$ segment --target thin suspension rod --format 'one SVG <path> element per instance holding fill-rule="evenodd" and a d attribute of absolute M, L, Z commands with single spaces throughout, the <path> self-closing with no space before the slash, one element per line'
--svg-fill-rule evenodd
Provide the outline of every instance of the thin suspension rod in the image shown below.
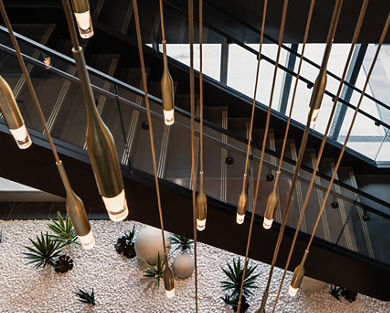
<path fill-rule="evenodd" d="M 241 299 L 243 292 L 244 283 L 249 252 L 253 226 L 255 212 L 261 176 L 263 162 L 264 158 L 265 150 L 269 128 L 270 116 L 272 105 L 274 91 L 276 83 L 277 72 L 282 44 L 284 32 L 286 18 L 287 14 L 288 0 L 284 0 L 279 36 L 278 41 L 278 47 L 274 70 L 273 75 L 269 105 L 267 115 L 265 130 L 263 139 L 262 146 L 260 161 L 257 178 L 254 200 L 253 201 L 252 212 L 246 248 L 245 259 L 241 281 L 239 297 L 237 308 L 237 313 L 240 312 L 241 304 Z M 256 88 L 257 86 L 258 72 L 256 78 Z M 266 0 L 263 6 L 266 6 Z M 263 24 L 266 19 L 263 19 Z M 255 96 L 254 99 L 255 102 Z M 247 143 L 250 144 L 250 142 Z"/>
<path fill-rule="evenodd" d="M 200 173 L 202 173 L 202 175 L 200 175 L 201 184 L 203 187 L 203 75 L 202 71 L 203 67 L 203 51 L 202 47 L 203 41 L 203 1 L 199 0 L 199 40 L 200 58 L 199 77 L 200 105 L 200 135 L 199 133 L 200 141 Z"/>
<path fill-rule="evenodd" d="M 159 0 L 160 12 L 161 30 L 162 35 L 163 53 L 163 60 L 165 66 L 167 61 L 166 48 L 165 30 L 164 18 L 163 13 L 163 1 L 161 0 Z"/>
<path fill-rule="evenodd" d="M 189 32 L 190 54 L 190 95 L 191 117 L 191 153 L 192 175 L 192 196 L 193 218 L 193 226 L 194 248 L 194 259 L 195 273 L 194 277 L 195 291 L 195 309 L 196 313 L 198 312 L 198 282 L 197 259 L 197 236 L 196 219 L 197 215 L 196 198 L 196 191 L 195 160 L 195 99 L 194 76 L 194 55 L 193 51 L 194 37 L 193 4 L 193 0 L 188 0 L 188 22 Z"/>
<path fill-rule="evenodd" d="M 307 20 L 304 36 L 302 49 L 299 64 L 295 83 L 294 87 L 293 92 L 289 114 L 286 126 L 285 133 L 283 141 L 282 146 L 279 162 L 277 173 L 277 177 L 274 183 L 273 191 L 276 191 L 278 180 L 278 176 L 280 175 L 286 146 L 289 130 L 296 95 L 297 88 L 299 81 L 300 74 L 303 62 L 305 49 L 311 22 L 313 10 L 314 8 L 315 0 L 311 0 L 311 2 Z"/>
<path fill-rule="evenodd" d="M 142 79 L 145 97 L 145 104 L 147 112 L 147 118 L 149 126 L 150 144 L 151 148 L 153 165 L 155 184 L 157 199 L 158 208 L 161 230 L 162 239 L 164 251 L 164 259 L 167 260 L 167 251 L 165 243 L 164 225 L 163 218 L 161 202 L 157 170 L 154 142 L 152 122 L 148 95 L 145 66 L 144 59 L 142 41 L 140 28 L 138 8 L 137 5 L 137 0 L 133 0 L 133 6 L 135 18 L 135 22 L 137 38 L 137 42 L 142 74 Z M 168 266 L 168 264 L 165 265 Z"/>
<path fill-rule="evenodd" d="M 30 94 L 31 94 L 34 105 L 37 112 L 45 133 L 47 137 L 53 153 L 55 159 L 57 163 L 60 163 L 60 159 L 57 152 L 52 139 L 50 132 L 47 127 L 46 121 L 43 114 L 40 104 L 35 91 L 29 74 L 26 66 L 23 59 L 19 46 L 16 39 L 14 35 L 12 26 L 10 22 L 3 3 L 3 0 L 0 0 L 0 8 L 2 17 L 7 28 L 11 39 L 12 44 L 16 53 L 17 58 L 20 66 L 24 75 Z"/>
<path fill-rule="evenodd" d="M 298 178 L 299 172 L 300 167 L 303 160 L 304 153 L 309 133 L 311 121 L 314 109 L 314 107 L 310 107 L 304 132 L 302 139 L 294 173 L 292 178 L 291 187 L 289 191 L 288 198 L 286 203 L 281 226 L 279 232 L 277 241 L 275 247 L 273 257 L 266 287 L 264 291 L 260 309 L 258 310 L 264 310 L 265 306 L 268 296 L 270 286 L 272 279 L 273 272 L 281 245 L 289 211 L 296 182 Z M 341 7 L 343 0 L 337 0 L 333 10 L 331 24 L 329 28 L 329 33 L 332 33 L 332 37 L 334 37 L 336 27 L 332 27 L 333 23 L 337 25 L 339 17 L 341 11 Z M 324 56 L 321 67 L 322 69 L 326 69 L 328 59 Z M 327 46 L 332 45 L 333 40 L 327 42 Z"/>
<path fill-rule="evenodd" d="M 326 202 L 330 193 L 332 185 L 338 170 L 340 164 L 353 127 L 358 113 L 358 110 L 364 97 L 364 94 L 368 86 L 369 80 L 373 71 L 376 62 L 379 55 L 380 50 L 390 25 L 390 13 L 389 11 L 387 18 L 380 40 L 378 44 L 378 47 L 370 68 L 368 72 L 364 87 L 357 106 L 355 110 L 354 115 L 343 146 L 340 153 L 337 163 L 335 167 L 333 175 L 328 187 L 327 192 L 324 199 L 319 213 L 311 236 L 307 246 L 306 250 L 309 250 L 314 237 L 320 220 L 325 207 Z"/>
<path fill-rule="evenodd" d="M 264 36 L 265 21 L 266 17 L 268 0 L 265 0 L 264 3 L 263 11 L 261 28 L 260 37 L 259 51 L 257 57 L 258 63 L 257 61 L 257 66 L 254 91 L 251 114 L 249 131 L 248 135 L 248 139 L 246 155 L 245 162 L 243 179 L 242 186 L 242 192 L 246 191 L 247 174 L 249 159 L 252 137 L 254 118 L 255 109 L 256 105 L 256 99 L 258 83 L 260 66 L 261 62 L 263 40 Z"/>
<path fill-rule="evenodd" d="M 299 220 L 296 228 L 283 274 L 273 308 L 274 313 L 277 305 L 283 284 L 292 256 L 299 231 L 308 203 L 317 172 L 322 156 L 324 150 L 328 135 L 337 106 L 338 102 L 348 70 L 349 64 L 352 58 L 353 52 L 357 42 L 361 27 L 369 0 L 364 0 L 361 9 L 355 29 L 350 49 L 339 86 L 334 102 L 333 106 L 327 125 L 321 144 L 317 157 L 316 163 L 313 170 L 312 175 L 307 193 L 304 202 L 303 206 L 301 210 Z"/>

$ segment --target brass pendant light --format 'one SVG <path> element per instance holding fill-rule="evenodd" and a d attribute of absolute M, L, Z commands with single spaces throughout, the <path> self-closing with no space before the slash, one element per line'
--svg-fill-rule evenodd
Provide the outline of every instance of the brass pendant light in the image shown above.
<path fill-rule="evenodd" d="M 278 202 L 278 195 L 277 188 L 280 175 L 280 170 L 278 170 L 276 174 L 274 185 L 272 191 L 268 197 L 266 207 L 265 214 L 264 212 L 263 226 L 266 230 L 271 228 L 273 223 L 274 217 Z"/>
<path fill-rule="evenodd" d="M 88 0 L 72 0 L 72 5 L 75 18 L 77 23 L 79 34 L 81 38 L 86 39 L 91 38 L 94 34 L 91 18 L 90 11 L 90 6 Z"/>
<path fill-rule="evenodd" d="M 203 6 L 203 1 L 199 0 L 199 36 L 200 58 L 199 78 L 200 100 L 200 133 L 199 137 L 200 143 L 200 172 L 199 181 L 200 179 L 199 191 L 196 199 L 197 211 L 197 231 L 202 231 L 206 228 L 207 210 L 207 198 L 204 192 L 204 182 L 203 159 L 203 69 Z"/>
<path fill-rule="evenodd" d="M 174 87 L 172 78 L 169 72 L 168 66 L 166 46 L 165 31 L 163 13 L 163 4 L 162 0 L 159 1 L 160 7 L 160 16 L 162 36 L 163 54 L 163 74 L 161 80 L 161 91 L 163 106 L 164 121 L 165 125 L 170 125 L 174 124 Z"/>
<path fill-rule="evenodd" d="M 242 190 L 241 194 L 240 194 L 237 207 L 236 222 L 238 224 L 242 224 L 244 221 L 246 209 L 247 199 L 247 195 L 245 191 L 246 190 Z M 246 174 L 244 174 L 245 179 L 246 181 Z"/>
<path fill-rule="evenodd" d="M 292 280 L 288 291 L 289 295 L 293 297 L 296 295 L 299 288 L 303 279 L 305 273 L 305 269 L 304 267 L 305 263 L 309 250 L 305 250 L 305 252 L 300 264 L 296 267 L 294 271 Z"/>
<path fill-rule="evenodd" d="M 324 67 L 324 61 L 321 67 L 320 71 L 315 81 L 311 98 L 310 104 L 310 108 L 312 108 L 312 114 L 311 119 L 312 125 L 316 123 L 319 113 L 322 101 L 326 86 L 327 81 L 326 68 L 326 64 Z"/>
<path fill-rule="evenodd" d="M 25 149 L 31 146 L 32 142 L 29 135 L 22 116 L 11 89 L 7 82 L 0 75 L 0 110 L 3 115 L 9 129 L 15 140 L 17 144 L 20 149 Z"/>
<path fill-rule="evenodd" d="M 28 71 L 21 54 L 19 46 L 13 33 L 12 27 L 7 15 L 3 2 L 3 0 L 0 0 L 0 11 L 10 35 L 11 41 L 16 53 L 17 58 L 24 75 L 28 88 L 33 100 L 34 105 L 36 109 L 45 133 L 47 137 L 53 153 L 59 173 L 66 191 L 66 208 L 76 232 L 82 245 L 86 249 L 91 249 L 95 244 L 95 240 L 85 210 L 84 205 L 80 198 L 73 192 L 61 160 L 60 160 L 49 131 L 41 108 L 30 78 Z"/>
<path fill-rule="evenodd" d="M 128 216 L 128 209 L 121 172 L 116 149 L 113 137 L 110 131 L 101 118 L 98 112 L 95 104 L 82 48 L 81 48 L 77 37 L 69 3 L 69 0 L 62 0 L 73 47 L 72 52 L 74 57 L 87 112 L 87 119 L 86 144 L 91 164 L 99 191 L 111 220 L 116 221 L 122 221 Z"/>
<path fill-rule="evenodd" d="M 300 265 L 304 265 L 312 243 L 327 201 L 335 178 L 337 174 L 344 153 L 350 136 L 355 122 L 363 99 L 369 83 L 370 78 L 372 74 L 382 46 L 390 25 L 390 11 L 387 16 L 386 22 L 379 41 L 376 52 L 369 70 L 367 73 L 366 80 L 363 88 L 357 105 L 356 106 L 349 129 L 342 148 L 341 149 L 337 162 L 333 171 L 333 174 L 329 184 L 319 212 L 309 241 L 306 247 L 305 253 L 302 258 Z M 290 285 L 290 290 L 291 288 L 295 294 L 300 287 L 301 281 L 298 274 L 293 276 L 293 280 Z M 299 272 L 300 270 L 295 269 L 294 273 L 295 275 L 295 271 Z"/>
<path fill-rule="evenodd" d="M 165 253 L 165 265 L 163 277 L 164 279 L 164 286 L 166 294 L 167 297 L 170 298 L 174 297 L 175 293 L 174 282 L 174 278 L 173 273 L 168 264 L 167 256 Z"/>
<path fill-rule="evenodd" d="M 168 255 L 166 247 L 165 237 L 164 230 L 164 225 L 161 201 L 159 185 L 159 182 L 157 174 L 157 166 L 155 150 L 154 144 L 153 129 L 150 108 L 147 85 L 145 64 L 144 59 L 140 25 L 138 9 L 137 0 L 133 0 L 133 5 L 135 21 L 137 39 L 138 51 L 139 54 L 144 92 L 146 110 L 149 127 L 149 135 L 152 158 L 153 167 L 158 211 L 160 223 L 165 265 L 163 279 L 164 277 L 164 287 L 166 292 L 166 296 L 169 298 L 173 297 L 175 293 L 174 284 L 174 278 L 173 273 L 169 266 L 168 261 Z"/>

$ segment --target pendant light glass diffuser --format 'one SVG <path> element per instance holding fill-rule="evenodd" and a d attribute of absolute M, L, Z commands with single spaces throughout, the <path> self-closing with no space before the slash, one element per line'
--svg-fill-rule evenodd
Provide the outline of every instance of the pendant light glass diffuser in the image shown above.
<path fill-rule="evenodd" d="M 32 142 L 29 135 L 22 116 L 11 89 L 7 82 L 0 75 L 0 109 L 3 115 L 9 129 L 15 140 L 17 144 L 20 149 L 25 149 L 31 146 Z"/>
<path fill-rule="evenodd" d="M 86 39 L 91 38 L 94 34 L 91 18 L 90 12 L 90 8 L 88 0 L 71 0 L 74 14 L 77 24 L 80 37 Z"/>
<path fill-rule="evenodd" d="M 56 164 L 66 191 L 66 208 L 69 216 L 72 222 L 73 226 L 84 249 L 90 249 L 94 247 L 95 243 L 95 239 L 93 234 L 91 228 L 89 221 L 87 217 L 84 205 L 81 199 L 76 195 L 72 189 L 65 171 L 62 161 L 57 161 Z"/>

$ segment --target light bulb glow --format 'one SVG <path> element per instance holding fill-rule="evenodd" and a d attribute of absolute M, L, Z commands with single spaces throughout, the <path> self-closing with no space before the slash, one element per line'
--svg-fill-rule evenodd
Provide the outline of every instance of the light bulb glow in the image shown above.
<path fill-rule="evenodd" d="M 240 214 L 237 213 L 236 220 L 237 224 L 242 224 L 244 222 L 245 214 L 240 215 Z"/>
<path fill-rule="evenodd" d="M 206 219 L 200 220 L 201 219 L 197 219 L 197 230 L 199 231 L 203 231 L 205 229 L 206 225 Z"/>
<path fill-rule="evenodd" d="M 109 216 L 111 220 L 116 221 L 121 221 L 125 219 L 127 217 L 128 213 L 128 208 L 126 199 L 124 189 L 116 196 L 112 197 L 106 197 L 102 196 L 102 198 L 106 207 Z"/>
<path fill-rule="evenodd" d="M 163 110 L 164 118 L 165 125 L 169 125 L 167 126 L 174 124 L 174 109 L 170 110 Z"/>
<path fill-rule="evenodd" d="M 167 297 L 170 298 L 174 297 L 175 293 L 175 288 L 174 288 L 170 290 L 165 290 L 166 294 Z"/>
<path fill-rule="evenodd" d="M 10 129 L 10 131 L 14 138 L 17 144 L 20 149 L 25 149 L 31 146 L 32 142 L 27 130 L 26 126 L 23 124 L 22 126 L 16 129 Z"/>
<path fill-rule="evenodd" d="M 78 27 L 79 31 L 80 37 L 86 39 L 92 37 L 94 34 L 93 28 L 91 20 L 90 12 L 88 9 L 88 11 L 81 13 L 74 13 Z"/>
<path fill-rule="evenodd" d="M 91 231 L 86 235 L 82 236 L 78 236 L 79 239 L 84 249 L 89 250 L 87 249 L 92 249 L 95 245 L 95 239 L 91 229 Z"/>
<path fill-rule="evenodd" d="M 263 221 L 263 225 L 264 229 L 270 229 L 273 223 L 273 219 L 268 219 L 264 217 Z"/>
<path fill-rule="evenodd" d="M 294 297 L 297 293 L 299 288 L 295 288 L 290 285 L 289 290 L 288 292 L 290 296 Z"/>
<path fill-rule="evenodd" d="M 314 109 L 312 115 L 311 120 L 312 124 L 315 124 L 317 121 L 320 109 Z"/>
<path fill-rule="evenodd" d="M 48 69 L 51 68 L 51 58 L 52 57 L 49 56 L 45 57 L 43 61 L 46 66 Z"/>

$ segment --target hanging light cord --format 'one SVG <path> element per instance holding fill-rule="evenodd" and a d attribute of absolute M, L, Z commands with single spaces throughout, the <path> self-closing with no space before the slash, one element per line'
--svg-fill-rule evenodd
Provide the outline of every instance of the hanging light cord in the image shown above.
<path fill-rule="evenodd" d="M 327 135 L 328 135 L 337 106 L 338 101 L 342 90 L 347 73 L 349 64 L 352 58 L 353 53 L 360 31 L 361 27 L 369 0 L 364 0 L 357 23 L 355 29 L 350 50 L 347 59 L 337 93 L 335 97 L 334 103 L 327 125 L 321 144 L 317 157 L 316 163 L 313 170 L 311 179 L 302 209 L 301 210 L 299 220 L 296 228 L 283 274 L 273 308 L 274 313 L 277 305 L 283 284 L 292 256 L 299 231 L 308 203 L 319 165 L 320 163 L 327 139 Z"/>
<path fill-rule="evenodd" d="M 160 12 L 161 30 L 162 35 L 163 53 L 163 60 L 165 66 L 167 61 L 166 46 L 165 32 L 165 29 L 163 13 L 163 1 L 161 0 L 159 0 Z"/>
<path fill-rule="evenodd" d="M 249 157 L 252 139 L 253 125 L 254 121 L 254 117 L 257 91 L 259 75 L 261 56 L 264 34 L 265 21 L 267 10 L 267 4 L 268 0 L 265 0 L 264 3 L 263 11 L 261 28 L 260 37 L 259 51 L 257 57 L 257 66 L 254 91 L 251 114 L 249 131 L 248 136 L 248 141 L 245 161 L 244 172 L 242 186 L 242 192 L 245 192 L 246 188 L 248 165 L 249 161 Z"/>
<path fill-rule="evenodd" d="M 240 312 L 241 304 L 241 299 L 243 292 L 244 283 L 249 252 L 252 233 L 257 200 L 261 176 L 263 162 L 264 158 L 265 150 L 269 128 L 271 112 L 273 97 L 276 81 L 277 72 L 279 63 L 280 54 L 283 38 L 286 18 L 287 14 L 288 0 L 284 0 L 279 36 L 278 41 L 278 49 L 274 69 L 270 98 L 266 121 L 265 130 L 263 140 L 259 166 L 258 170 L 257 179 L 254 198 L 252 207 L 252 211 L 248 236 L 246 249 L 244 266 L 241 280 L 240 291 L 237 308 L 237 313 Z M 265 13 L 266 9 L 267 1 L 264 2 L 263 19 L 263 26 L 265 22 Z M 258 75 L 256 75 L 256 87 L 257 83 Z M 255 96 L 254 99 L 255 102 Z"/>
<path fill-rule="evenodd" d="M 301 143 L 297 161 L 291 183 L 291 187 L 288 196 L 284 212 L 281 226 L 279 232 L 277 242 L 275 246 L 273 257 L 266 287 L 264 291 L 260 310 L 261 309 L 264 309 L 268 295 L 269 290 L 272 279 L 273 272 L 281 245 L 289 211 L 293 193 L 297 179 L 298 179 L 299 171 L 302 162 L 310 128 L 311 120 L 313 114 L 314 108 L 310 107 Z M 327 48 L 332 44 L 335 30 L 334 24 L 337 25 L 338 19 L 341 9 L 342 0 L 338 0 L 334 8 L 332 16 L 331 24 L 329 28 L 328 36 L 327 41 L 327 47 L 325 50 L 324 57 L 322 63 L 321 68 L 326 68 L 326 64 L 328 60 L 327 56 L 330 52 L 330 48 Z"/>
<path fill-rule="evenodd" d="M 138 49 L 141 67 L 142 77 L 145 99 L 145 104 L 147 112 L 147 118 L 149 126 L 150 143 L 151 149 L 153 166 L 155 183 L 159 216 L 160 222 L 161 233 L 164 251 L 164 260 L 167 262 L 167 251 L 165 241 L 164 226 L 163 219 L 161 202 L 157 170 L 155 151 L 154 144 L 153 132 L 149 101 L 148 94 L 147 86 L 145 65 L 144 61 L 142 41 L 140 28 L 138 8 L 137 5 L 137 0 L 133 0 L 133 7 L 134 11 L 137 40 Z M 166 267 L 168 265 L 166 262 Z"/>
<path fill-rule="evenodd" d="M 188 0 L 188 20 L 189 32 L 190 54 L 190 95 L 191 117 L 191 146 L 192 180 L 192 196 L 193 218 L 193 226 L 194 248 L 194 263 L 195 271 L 194 275 L 195 293 L 195 307 L 196 313 L 198 312 L 198 284 L 197 261 L 197 239 L 196 218 L 197 214 L 196 201 L 195 169 L 195 119 L 194 121 L 195 113 L 195 105 L 194 74 L 194 69 L 193 65 L 194 61 L 193 53 L 194 35 L 193 8 L 193 0 Z"/>
<path fill-rule="evenodd" d="M 202 47 L 203 39 L 203 1 L 199 0 L 199 43 L 200 61 L 199 74 L 199 78 L 200 106 L 200 159 L 200 171 L 201 175 L 200 176 L 201 184 L 203 187 L 203 71 L 202 73 L 203 67 L 203 51 Z"/>
<path fill-rule="evenodd" d="M 306 25 L 300 58 L 297 72 L 296 79 L 293 91 L 290 109 L 285 131 L 280 157 L 279 161 L 278 168 L 274 184 L 274 191 L 276 191 L 277 186 L 280 174 L 281 174 L 281 169 L 283 162 L 284 154 L 288 136 L 291 119 L 296 95 L 297 88 L 299 81 L 301 69 L 303 62 L 304 55 L 308 34 L 310 28 L 311 20 L 315 2 L 315 0 L 311 0 L 311 2 L 307 20 Z"/>
<path fill-rule="evenodd" d="M 380 39 L 376 53 L 374 57 L 370 68 L 367 74 L 367 76 L 363 90 L 362 90 L 360 98 L 355 110 L 354 115 L 343 146 L 340 153 L 337 163 L 334 170 L 333 175 L 328 187 L 327 192 L 323 201 L 321 208 L 314 226 L 313 231 L 305 251 L 309 251 L 312 242 L 319 223 L 320 219 L 325 207 L 326 202 L 330 193 L 333 182 L 337 174 L 338 169 L 346 147 L 348 141 L 355 121 L 362 101 L 364 97 L 365 92 L 368 86 L 369 80 L 373 71 L 376 62 L 379 55 L 380 50 L 383 43 L 389 27 L 390 21 L 390 13 L 388 13 L 387 19 Z"/>
<path fill-rule="evenodd" d="M 47 127 L 46 121 L 43 114 L 41 107 L 32 83 L 31 79 L 24 61 L 18 44 L 13 32 L 12 26 L 10 22 L 3 3 L 3 0 L 0 0 L 0 8 L 2 17 L 7 28 L 11 39 L 12 44 L 15 50 L 18 61 L 23 73 L 36 110 L 38 114 L 39 118 L 49 142 L 53 154 L 57 165 L 62 163 L 57 152 L 52 139 L 50 132 Z M 64 185 L 68 184 L 70 185 L 68 178 L 65 174 L 64 177 L 62 175 L 61 178 L 63 181 Z"/>

